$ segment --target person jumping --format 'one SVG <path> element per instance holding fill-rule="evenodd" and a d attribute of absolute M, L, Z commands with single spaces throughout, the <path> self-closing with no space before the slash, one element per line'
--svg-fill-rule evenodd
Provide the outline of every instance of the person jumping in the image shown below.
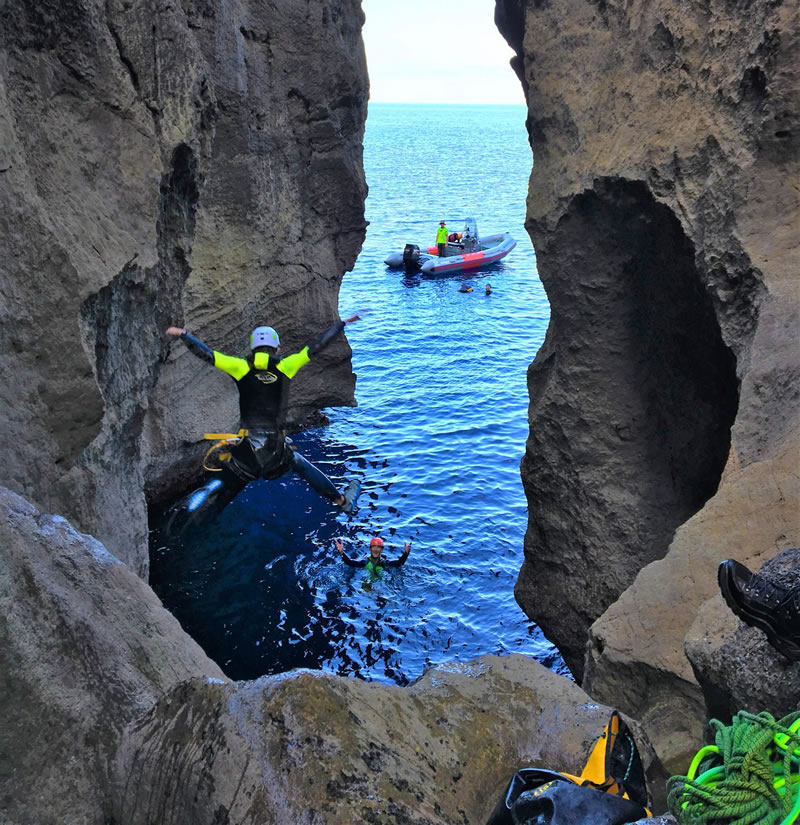
<path fill-rule="evenodd" d="M 170 522 L 181 512 L 184 516 L 181 530 L 190 523 L 197 524 L 221 512 L 247 484 L 259 478 L 274 480 L 291 470 L 303 478 L 313 489 L 332 502 L 344 513 L 350 514 L 360 491 L 360 482 L 353 480 L 341 494 L 329 478 L 292 447 L 283 430 L 291 381 L 300 369 L 329 344 L 349 324 L 360 318 L 355 315 L 335 324 L 298 352 L 284 357 L 278 355 L 280 344 L 278 333 L 270 326 L 258 326 L 250 335 L 250 358 L 234 357 L 212 349 L 208 345 L 185 329 L 172 326 L 166 330 L 167 337 L 181 337 L 190 352 L 231 376 L 235 380 L 239 395 L 241 439 L 230 449 L 230 456 L 221 462 L 221 472 L 202 487 L 189 495 L 176 507 Z"/>

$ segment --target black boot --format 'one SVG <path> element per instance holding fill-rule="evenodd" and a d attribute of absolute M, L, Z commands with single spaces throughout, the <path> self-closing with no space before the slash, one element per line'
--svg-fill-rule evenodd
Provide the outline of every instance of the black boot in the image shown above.
<path fill-rule="evenodd" d="M 222 462 L 221 472 L 201 487 L 186 496 L 173 506 L 164 531 L 167 537 L 177 539 L 192 529 L 203 527 L 220 514 L 253 477 L 240 469 L 230 459 Z"/>
<path fill-rule="evenodd" d="M 800 585 L 792 588 L 779 585 L 757 573 L 753 573 L 745 566 L 734 560 L 725 560 L 720 563 L 718 570 L 718 580 L 721 592 L 730 609 L 744 622 L 763 631 L 774 648 L 792 661 L 800 660 Z"/>
<path fill-rule="evenodd" d="M 349 515 L 352 511 L 355 503 L 360 493 L 361 486 L 360 482 L 356 480 L 352 480 L 348 485 L 343 494 L 345 501 L 339 506 L 342 512 Z"/>
<path fill-rule="evenodd" d="M 215 514 L 214 504 L 223 486 L 222 479 L 215 478 L 191 493 L 187 495 L 173 506 L 167 519 L 164 531 L 167 537 L 171 539 L 176 539 L 182 536 L 193 527 L 202 526 Z"/>

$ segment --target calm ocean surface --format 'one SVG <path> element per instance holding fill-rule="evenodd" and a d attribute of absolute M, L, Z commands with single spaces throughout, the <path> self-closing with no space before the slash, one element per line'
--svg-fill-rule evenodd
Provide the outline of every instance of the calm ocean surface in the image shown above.
<path fill-rule="evenodd" d="M 512 590 L 521 562 L 527 508 L 518 470 L 527 435 L 526 371 L 544 337 L 550 313 L 523 220 L 531 156 L 527 141 L 524 106 L 370 104 L 363 157 L 370 191 L 366 206 L 370 228 L 355 270 L 345 275 L 340 296 L 341 316 L 368 307 L 362 320 L 346 329 L 353 351 L 358 407 L 328 410 L 332 426 L 296 435 L 296 446 L 340 485 L 355 477 L 364 483 L 357 513 L 348 521 L 294 476 L 250 485 L 202 536 L 189 536 L 184 546 L 164 546 L 157 531 L 153 531 L 151 583 L 165 604 L 228 675 L 239 680 L 304 667 L 406 685 L 432 664 L 467 660 L 484 653 L 525 652 L 558 672 L 567 672 L 558 654 L 515 604 Z M 460 231 L 465 217 L 476 217 L 481 235 L 510 231 L 519 244 L 504 261 L 474 275 L 432 280 L 406 279 L 401 271 L 388 271 L 382 259 L 408 242 L 433 243 L 438 220 L 445 218 L 451 231 Z M 366 555 L 369 536 L 383 535 L 390 556 L 398 555 L 406 539 L 413 542 L 407 565 L 372 582 L 364 570 L 346 568 L 333 548 L 333 537 L 343 536 L 350 555 Z M 474 286 L 474 293 L 458 292 L 463 280 Z M 494 294 L 483 294 L 488 281 Z"/>

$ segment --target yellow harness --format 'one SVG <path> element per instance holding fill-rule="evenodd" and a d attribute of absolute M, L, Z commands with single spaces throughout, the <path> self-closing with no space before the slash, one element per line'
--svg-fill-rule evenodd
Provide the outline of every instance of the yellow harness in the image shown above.
<path fill-rule="evenodd" d="M 240 429 L 238 434 L 226 433 L 204 433 L 204 439 L 216 441 L 206 453 L 203 459 L 203 468 L 208 471 L 213 472 L 221 472 L 222 466 L 209 466 L 209 461 L 212 459 L 219 464 L 230 459 L 231 454 L 227 447 L 235 445 L 239 443 L 241 439 L 247 436 L 249 431 L 246 429 Z"/>

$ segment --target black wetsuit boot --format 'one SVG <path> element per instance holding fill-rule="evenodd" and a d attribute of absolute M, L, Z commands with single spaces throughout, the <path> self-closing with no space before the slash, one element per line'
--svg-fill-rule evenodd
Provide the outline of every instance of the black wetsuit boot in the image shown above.
<path fill-rule="evenodd" d="M 191 492 L 178 502 L 171 510 L 166 523 L 166 535 L 173 537 L 181 535 L 191 528 L 203 526 L 217 516 L 239 494 L 249 481 L 230 471 L 227 461 L 219 473 L 210 478 L 203 486 Z"/>

